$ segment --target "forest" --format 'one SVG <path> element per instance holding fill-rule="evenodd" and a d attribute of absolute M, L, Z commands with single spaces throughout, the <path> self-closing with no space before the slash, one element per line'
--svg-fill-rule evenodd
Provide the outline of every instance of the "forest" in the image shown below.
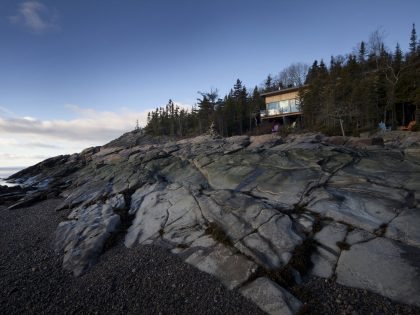
<path fill-rule="evenodd" d="M 264 101 L 260 94 L 290 87 L 300 87 L 299 102 L 304 115 L 298 127 L 305 130 L 317 130 L 331 135 L 340 133 L 340 120 L 348 134 L 357 135 L 361 132 L 377 128 L 379 122 L 384 122 L 387 127 L 394 129 L 415 120 L 417 129 L 420 124 L 420 43 L 417 38 L 415 25 L 413 24 L 411 31 L 408 51 L 403 52 L 398 42 L 394 49 L 387 48 L 384 42 L 385 34 L 379 30 L 372 32 L 367 41 L 361 41 L 353 51 L 345 55 L 331 56 L 328 66 L 323 60 L 315 60 L 311 66 L 300 63 L 294 63 L 281 71 L 276 76 L 268 75 L 261 85 L 248 90 L 239 78 L 226 96 L 219 97 L 217 89 L 206 92 L 198 92 L 197 102 L 190 111 L 175 105 L 171 99 L 166 106 L 158 108 L 148 114 L 145 130 L 147 134 L 183 137 L 206 133 L 210 129 L 222 136 L 264 133 L 271 130 L 270 122 L 261 121 L 260 110 L 265 109 Z"/>

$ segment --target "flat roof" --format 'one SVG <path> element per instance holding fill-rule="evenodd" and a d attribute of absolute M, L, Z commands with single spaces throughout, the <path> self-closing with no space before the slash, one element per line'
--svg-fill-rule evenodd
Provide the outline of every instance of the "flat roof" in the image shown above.
<path fill-rule="evenodd" d="M 259 94 L 262 96 L 268 96 L 279 95 L 291 92 L 297 91 L 301 88 L 307 86 L 305 85 L 302 86 L 289 88 L 273 91 Z"/>

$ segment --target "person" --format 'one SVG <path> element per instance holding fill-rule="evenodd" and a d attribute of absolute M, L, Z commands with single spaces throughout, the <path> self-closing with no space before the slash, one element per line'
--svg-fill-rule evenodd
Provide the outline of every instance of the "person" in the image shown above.
<path fill-rule="evenodd" d="M 279 124 L 277 123 L 273 126 L 272 131 L 272 133 L 277 133 L 279 129 Z"/>

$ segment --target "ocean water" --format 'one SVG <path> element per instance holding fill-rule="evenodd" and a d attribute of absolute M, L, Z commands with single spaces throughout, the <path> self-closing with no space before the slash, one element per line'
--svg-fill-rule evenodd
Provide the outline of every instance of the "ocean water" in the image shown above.
<path fill-rule="evenodd" d="M 25 167 L 0 167 L 0 185 L 12 186 L 15 184 L 11 184 L 4 181 L 4 179 L 23 169 Z"/>

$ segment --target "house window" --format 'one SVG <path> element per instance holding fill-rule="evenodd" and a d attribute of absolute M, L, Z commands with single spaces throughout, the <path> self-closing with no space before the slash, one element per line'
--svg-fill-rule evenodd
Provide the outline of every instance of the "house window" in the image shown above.
<path fill-rule="evenodd" d="M 266 107 L 268 116 L 272 115 L 276 115 L 292 113 L 299 112 L 299 103 L 298 99 L 293 98 L 295 99 L 290 99 L 274 102 L 267 103 Z"/>
<path fill-rule="evenodd" d="M 292 112 L 297 112 L 299 111 L 298 108 L 299 103 L 298 102 L 296 99 L 291 99 L 290 101 L 289 99 L 289 103 L 291 111 Z"/>
<path fill-rule="evenodd" d="M 280 104 L 280 108 L 282 113 L 289 113 L 290 111 L 289 100 L 284 100 L 279 102 Z"/>
<path fill-rule="evenodd" d="M 268 103 L 267 106 L 267 110 L 278 110 L 279 108 L 279 102 L 270 102 L 272 103 Z"/>

